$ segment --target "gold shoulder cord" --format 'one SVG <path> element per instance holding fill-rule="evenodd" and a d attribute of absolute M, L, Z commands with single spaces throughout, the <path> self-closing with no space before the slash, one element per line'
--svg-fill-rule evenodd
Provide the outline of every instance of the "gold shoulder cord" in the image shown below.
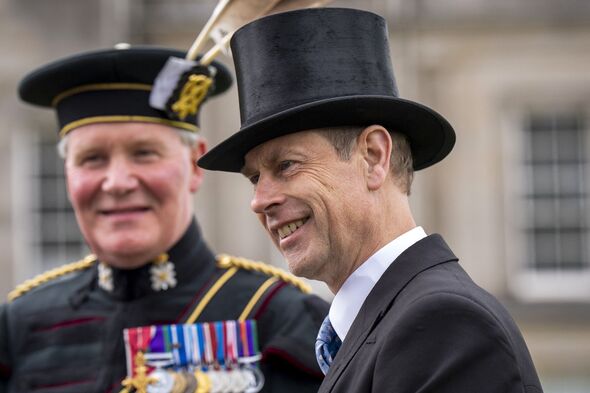
<path fill-rule="evenodd" d="M 207 305 L 230 278 L 240 269 L 255 271 L 271 276 L 257 290 L 251 298 L 237 320 L 244 321 L 252 311 L 257 303 L 267 290 L 279 279 L 293 285 L 305 293 L 311 293 L 311 287 L 301 280 L 279 268 L 271 266 L 262 262 L 256 262 L 242 258 L 233 257 L 224 254 L 217 256 L 217 267 L 224 269 L 228 269 L 215 283 L 203 297 L 185 323 L 190 324 L 194 323 L 198 318 Z"/>
<path fill-rule="evenodd" d="M 16 287 L 15 289 L 8 294 L 8 301 L 11 302 L 17 298 L 37 287 L 45 283 L 60 277 L 77 271 L 84 270 L 92 266 L 96 261 L 95 255 L 90 255 L 79 261 L 64 265 L 60 267 L 50 270 L 24 282 Z"/>
<path fill-rule="evenodd" d="M 194 323 L 198 318 L 207 305 L 226 282 L 237 272 L 237 268 L 230 269 L 221 276 L 203 297 L 194 310 L 188 318 L 185 323 L 190 324 Z"/>
<path fill-rule="evenodd" d="M 312 292 L 312 290 L 310 286 L 302 280 L 287 272 L 281 269 L 262 262 L 257 262 L 242 258 L 234 257 L 222 254 L 218 258 L 218 266 L 222 268 L 236 267 L 242 269 L 260 272 L 269 276 L 277 277 L 277 278 L 290 284 L 296 287 L 304 293 L 308 294 Z"/>

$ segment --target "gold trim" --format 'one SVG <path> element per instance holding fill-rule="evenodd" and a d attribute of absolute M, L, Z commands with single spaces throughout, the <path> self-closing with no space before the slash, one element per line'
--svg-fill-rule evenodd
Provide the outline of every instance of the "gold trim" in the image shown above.
<path fill-rule="evenodd" d="M 181 91 L 177 101 L 170 107 L 178 116 L 182 120 L 183 120 L 190 115 L 196 115 L 200 106 L 206 98 L 209 89 L 213 82 L 213 79 L 204 75 L 193 75 L 195 74 L 189 76 Z"/>
<path fill-rule="evenodd" d="M 252 310 L 268 288 L 278 281 L 278 277 L 271 277 L 262 284 L 255 293 L 250 300 L 242 312 L 238 319 L 240 321 L 245 321 Z"/>
<path fill-rule="evenodd" d="M 165 263 L 169 261 L 169 256 L 167 253 L 163 253 L 159 255 L 154 259 L 153 264 L 158 265 Z"/>
<path fill-rule="evenodd" d="M 221 276 L 203 297 L 199 303 L 191 314 L 185 322 L 186 324 L 190 324 L 194 323 L 198 318 L 204 309 L 211 300 L 215 295 L 221 288 L 238 270 L 237 268 L 231 268 Z"/>
<path fill-rule="evenodd" d="M 64 265 L 60 267 L 50 270 L 24 282 L 16 287 L 14 290 L 9 293 L 7 297 L 9 302 L 10 302 L 39 286 L 55 279 L 73 272 L 86 269 L 92 266 L 96 261 L 96 255 L 89 255 L 79 261 Z"/>
<path fill-rule="evenodd" d="M 293 285 L 305 293 L 308 294 L 312 292 L 311 286 L 306 283 L 302 280 L 287 272 L 282 269 L 272 266 L 262 262 L 257 262 L 242 258 L 234 257 L 223 254 L 218 256 L 218 266 L 222 268 L 228 268 L 233 267 L 260 272 L 267 275 L 276 277 L 288 283 Z"/>
<path fill-rule="evenodd" d="M 132 90 L 151 91 L 153 86 L 149 84 L 133 83 L 98 83 L 96 84 L 92 84 L 77 86 L 73 88 L 67 90 L 57 95 L 52 101 L 51 105 L 54 107 L 61 101 L 66 98 L 73 95 L 85 92 L 94 91 L 117 90 Z"/>
<path fill-rule="evenodd" d="M 121 383 L 124 387 L 119 393 L 128 393 L 132 392 L 143 393 L 147 393 L 149 384 L 150 386 L 158 382 L 157 378 L 153 377 L 148 374 L 149 370 L 146 364 L 145 358 L 144 354 L 140 350 L 135 356 L 135 362 L 136 366 L 134 372 L 135 376 L 134 378 L 130 377 L 125 378 Z"/>
<path fill-rule="evenodd" d="M 193 132 L 197 132 L 200 130 L 196 125 L 180 121 L 176 121 L 172 120 L 155 117 L 130 115 L 115 115 L 111 116 L 97 116 L 85 118 L 71 122 L 62 128 L 59 133 L 60 138 L 62 138 L 75 128 L 90 124 L 112 122 L 143 122 L 168 125 L 169 126 L 182 129 Z"/>

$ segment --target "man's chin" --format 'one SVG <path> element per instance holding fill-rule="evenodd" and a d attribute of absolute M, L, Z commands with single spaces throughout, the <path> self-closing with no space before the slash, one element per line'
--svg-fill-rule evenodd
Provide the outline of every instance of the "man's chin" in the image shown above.
<path fill-rule="evenodd" d="M 98 252 L 96 253 L 98 260 L 102 261 L 112 267 L 125 270 L 129 270 L 138 268 L 144 266 L 150 262 L 150 258 L 146 257 L 144 253 L 135 253 L 129 252 L 121 253 L 109 251 L 110 252 Z"/>
<path fill-rule="evenodd" d="M 122 237 L 110 242 L 100 242 L 96 248 L 95 254 L 97 255 L 98 259 L 114 267 L 124 269 L 132 269 L 140 267 L 146 264 L 159 253 L 156 246 L 153 242 L 144 241 L 144 242 L 139 241 L 135 238 L 130 238 Z"/>
<path fill-rule="evenodd" d="M 315 279 L 314 274 L 315 270 L 308 260 L 302 258 L 298 258 L 290 257 L 285 256 L 285 257 L 289 271 L 296 276 L 305 278 L 310 279 Z"/>

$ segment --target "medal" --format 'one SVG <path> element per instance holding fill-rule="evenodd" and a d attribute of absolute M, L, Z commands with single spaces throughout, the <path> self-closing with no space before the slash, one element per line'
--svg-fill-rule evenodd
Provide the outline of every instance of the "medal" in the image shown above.
<path fill-rule="evenodd" d="M 173 387 L 171 391 L 171 393 L 183 393 L 187 392 L 188 382 L 187 380 L 184 372 L 174 372 L 172 373 L 174 382 Z M 191 393 L 195 391 L 193 390 Z"/>
<path fill-rule="evenodd" d="M 186 382 L 186 387 L 184 391 L 182 392 L 192 393 L 196 393 L 197 389 L 197 382 L 196 378 L 194 374 L 188 371 L 182 371 L 181 373 Z"/>
<path fill-rule="evenodd" d="M 166 371 L 162 369 L 157 369 L 152 372 L 148 375 L 156 381 L 147 387 L 147 393 L 171 393 L 175 385 L 175 378 L 171 373 Z"/>
<path fill-rule="evenodd" d="M 154 370 L 148 374 L 155 382 L 149 385 L 147 389 L 147 393 L 171 393 L 175 383 L 174 375 L 164 369 L 173 363 L 172 355 L 168 352 L 164 353 L 149 353 L 145 355 L 146 364 L 154 367 Z"/>
<path fill-rule="evenodd" d="M 230 320 L 195 324 L 180 324 L 131 328 L 123 330 L 129 377 L 124 381 L 127 387 L 142 386 L 136 392 L 153 393 L 258 393 L 264 385 L 264 376 L 257 365 L 261 358 L 258 346 L 257 329 L 256 322 L 252 320 L 234 321 Z M 134 359 L 140 359 L 143 363 L 138 365 Z"/>
<path fill-rule="evenodd" d="M 126 355 L 127 365 L 127 373 L 128 377 L 135 377 L 135 371 L 137 367 L 135 361 L 139 352 L 144 353 L 148 351 L 149 344 L 153 335 L 155 332 L 155 327 L 150 326 L 148 327 L 141 327 L 125 329 L 123 333 L 124 337 Z"/>
<path fill-rule="evenodd" d="M 197 382 L 197 388 L 195 392 L 196 393 L 210 393 L 211 391 L 211 386 L 212 384 L 210 378 L 207 374 L 200 370 L 198 370 L 193 373 Z"/>

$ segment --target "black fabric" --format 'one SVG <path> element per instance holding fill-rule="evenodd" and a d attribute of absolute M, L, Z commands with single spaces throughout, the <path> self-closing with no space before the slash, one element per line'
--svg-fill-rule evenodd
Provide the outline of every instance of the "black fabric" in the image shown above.
<path fill-rule="evenodd" d="M 241 127 L 239 131 L 200 158 L 199 165 L 207 169 L 237 172 L 242 169 L 245 154 L 254 147 L 268 140 L 294 132 L 324 127 L 381 125 L 405 134 L 409 139 L 416 170 L 430 166 L 443 159 L 451 150 L 455 141 L 455 134 L 449 123 L 437 112 L 420 104 L 399 97 L 389 54 L 388 34 L 385 20 L 376 14 L 352 9 L 321 8 L 301 10 L 268 16 L 248 24 L 235 33 L 231 43 L 236 72 L 240 103 Z"/>
<path fill-rule="evenodd" d="M 126 371 L 123 332 L 124 328 L 157 324 L 182 323 L 209 286 L 226 271 L 215 266 L 215 258 L 202 239 L 196 223 L 192 222 L 185 235 L 168 253 L 175 266 L 178 283 L 176 287 L 163 292 L 153 292 L 147 274 L 147 267 L 131 270 L 113 270 L 115 292 L 109 293 L 98 287 L 96 266 L 43 285 L 5 305 L 0 310 L 0 392 L 85 393 L 118 392 Z M 260 300 L 265 303 L 254 316 L 258 322 L 260 347 L 263 352 L 272 349 L 273 356 L 265 356 L 261 366 L 268 382 L 262 392 L 316 392 L 321 381 L 320 372 L 313 356 L 313 343 L 322 318 L 328 312 L 328 305 L 314 296 L 305 295 L 294 287 L 281 282 L 274 290 Z M 206 308 L 197 322 L 238 319 L 245 303 L 268 277 L 262 274 L 243 270 L 239 270 Z M 290 344 L 281 345 L 277 352 L 275 342 L 294 342 L 307 350 L 301 351 Z"/>
<path fill-rule="evenodd" d="M 457 259 L 440 236 L 432 235 L 420 241 L 401 254 L 387 270 L 366 299 L 328 373 L 319 392 L 392 393 L 432 392 L 441 393 L 541 393 L 542 389 L 525 342 L 513 320 L 496 299 L 475 284 L 458 264 Z"/>

